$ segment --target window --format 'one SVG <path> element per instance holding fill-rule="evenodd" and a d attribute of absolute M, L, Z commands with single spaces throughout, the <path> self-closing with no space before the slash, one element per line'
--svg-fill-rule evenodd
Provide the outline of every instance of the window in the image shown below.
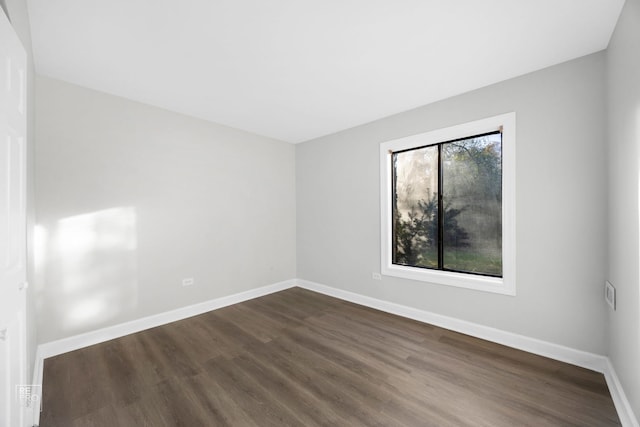
<path fill-rule="evenodd" d="M 492 292 L 515 295 L 515 114 L 511 113 L 474 122 L 387 142 L 381 144 L 382 274 Z"/>

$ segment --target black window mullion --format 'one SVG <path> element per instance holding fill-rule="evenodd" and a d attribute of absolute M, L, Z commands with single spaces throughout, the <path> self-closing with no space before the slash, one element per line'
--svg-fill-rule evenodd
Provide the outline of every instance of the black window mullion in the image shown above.
<path fill-rule="evenodd" d="M 438 235 L 438 269 L 443 270 L 444 268 L 444 260 L 443 262 L 444 254 L 444 218 L 443 195 L 443 170 L 442 165 L 443 161 L 442 148 L 442 144 L 438 144 L 438 219 L 437 223 Z"/>
<path fill-rule="evenodd" d="M 392 153 L 391 158 L 392 184 L 392 198 L 391 213 L 392 227 L 391 226 L 392 233 L 392 263 L 395 264 L 397 260 L 397 232 L 396 227 L 397 221 L 396 214 L 397 216 L 396 207 L 397 201 L 396 184 L 397 178 L 396 163 L 396 159 L 397 153 Z"/>

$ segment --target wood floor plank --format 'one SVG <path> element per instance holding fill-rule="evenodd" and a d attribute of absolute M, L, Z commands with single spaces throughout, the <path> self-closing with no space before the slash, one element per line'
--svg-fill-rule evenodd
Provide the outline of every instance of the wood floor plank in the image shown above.
<path fill-rule="evenodd" d="M 222 385 L 225 390 L 233 396 L 233 400 L 251 417 L 256 424 L 267 426 L 296 426 L 304 424 L 294 414 L 287 410 L 267 391 L 259 387 L 257 383 L 232 361 L 222 358 L 217 358 L 207 363 L 207 372 Z"/>
<path fill-rule="evenodd" d="M 330 426 L 343 425 L 348 425 L 347 419 L 342 417 L 328 402 L 317 398 L 307 387 L 290 380 L 289 376 L 281 371 L 269 361 L 257 356 L 253 352 L 249 351 L 239 358 L 239 362 L 243 363 L 256 381 L 260 382 L 265 389 L 275 391 L 284 405 L 304 419 L 306 425 Z"/>
<path fill-rule="evenodd" d="M 44 367 L 45 371 L 54 373 L 52 377 L 47 376 L 43 378 L 43 395 L 64 396 L 64 399 L 57 399 L 52 402 L 50 410 L 43 413 L 44 425 L 67 426 L 71 424 L 71 420 L 98 410 L 112 401 L 112 390 L 104 386 L 109 377 L 104 363 L 103 351 L 106 346 L 105 343 L 75 351 L 65 354 L 64 360 L 46 360 Z M 90 394 L 85 391 L 91 388 L 95 389 Z M 103 386 L 93 387 L 101 382 Z"/>
<path fill-rule="evenodd" d="M 357 407 L 347 392 L 341 388 L 328 377 L 322 375 L 314 364 L 310 365 L 303 357 L 292 358 L 292 350 L 277 341 L 254 352 L 252 356 L 268 361 L 270 366 L 291 382 L 293 386 L 305 389 L 310 394 L 322 405 L 327 405 L 340 417 L 348 421 L 344 425 L 355 426 L 361 426 L 368 425 L 370 415 L 361 413 L 361 408 Z M 308 369 L 311 365 L 313 369 Z"/>
<path fill-rule="evenodd" d="M 210 425 L 221 426 L 239 426 L 256 427 L 258 426 L 238 404 L 230 393 L 219 384 L 216 379 L 211 377 L 206 372 L 196 376 L 185 379 L 186 385 L 185 392 L 192 394 L 198 402 L 199 406 L 209 414 L 209 419 Z"/>
<path fill-rule="evenodd" d="M 264 343 L 270 341 L 279 335 L 279 328 L 273 324 L 269 324 L 267 317 L 258 318 L 258 314 L 256 311 L 243 309 L 240 305 L 234 305 L 221 309 L 219 314 L 228 318 L 232 318 L 236 326 L 241 329 L 243 333 L 250 335 Z"/>
<path fill-rule="evenodd" d="M 463 426 L 589 426 L 600 427 L 621 425 L 602 374 L 305 290 L 294 288 L 47 359 L 44 366 L 42 427 L 162 426 Z"/>

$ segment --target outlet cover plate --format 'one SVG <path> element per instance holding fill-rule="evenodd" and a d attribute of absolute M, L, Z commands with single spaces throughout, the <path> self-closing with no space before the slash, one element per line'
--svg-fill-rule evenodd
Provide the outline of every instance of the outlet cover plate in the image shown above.
<path fill-rule="evenodd" d="M 606 281 L 605 284 L 605 300 L 614 311 L 616 308 L 616 290 L 614 286 L 608 281 Z"/>

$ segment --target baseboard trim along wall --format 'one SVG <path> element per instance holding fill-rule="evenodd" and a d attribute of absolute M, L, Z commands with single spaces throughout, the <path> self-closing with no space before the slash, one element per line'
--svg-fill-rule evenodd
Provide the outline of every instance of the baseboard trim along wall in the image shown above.
<path fill-rule="evenodd" d="M 42 344 L 38 346 L 41 358 L 47 358 L 78 349 L 103 342 L 190 317 L 273 293 L 295 286 L 295 279 L 281 282 L 218 298 L 138 319 L 116 325 Z"/>
<path fill-rule="evenodd" d="M 103 342 L 194 316 L 235 304 L 253 299 L 296 286 L 296 281 L 293 279 L 218 298 L 135 320 L 58 340 L 41 344 L 37 347 L 35 364 L 33 374 L 33 384 L 38 392 L 37 400 L 41 402 L 41 394 L 43 379 L 43 369 L 44 359 Z M 38 408 L 34 408 L 35 412 L 35 424 L 38 425 L 40 412 Z"/>
<path fill-rule="evenodd" d="M 297 286 L 306 289 L 375 309 L 433 325 L 525 351 L 599 372 L 603 373 L 623 427 L 640 427 L 613 367 L 608 357 L 578 350 L 529 337 L 426 311 L 370 297 L 298 278 L 296 282 Z"/>
<path fill-rule="evenodd" d="M 44 359 L 85 347 L 190 317 L 297 286 L 306 289 L 389 313 L 419 321 L 532 353 L 603 373 L 619 416 L 624 427 L 640 427 L 609 358 L 604 356 L 582 351 L 486 326 L 370 297 L 302 279 L 293 279 L 173 310 L 47 343 L 38 346 L 33 374 L 34 385 L 42 386 Z M 37 425 L 39 413 L 35 407 L 37 413 L 35 417 Z"/>
<path fill-rule="evenodd" d="M 607 365 L 605 371 L 603 372 L 611 395 L 619 417 L 621 421 L 622 426 L 627 427 L 640 427 L 638 420 L 634 413 L 630 403 L 626 396 L 615 370 L 612 365 L 609 358 L 607 358 Z"/>
<path fill-rule="evenodd" d="M 304 280 L 296 280 L 299 287 L 386 312 L 444 328 L 461 333 L 532 353 L 603 373 L 606 365 L 606 357 L 582 351 L 490 327 L 467 321 L 426 311 L 382 300 Z"/>

